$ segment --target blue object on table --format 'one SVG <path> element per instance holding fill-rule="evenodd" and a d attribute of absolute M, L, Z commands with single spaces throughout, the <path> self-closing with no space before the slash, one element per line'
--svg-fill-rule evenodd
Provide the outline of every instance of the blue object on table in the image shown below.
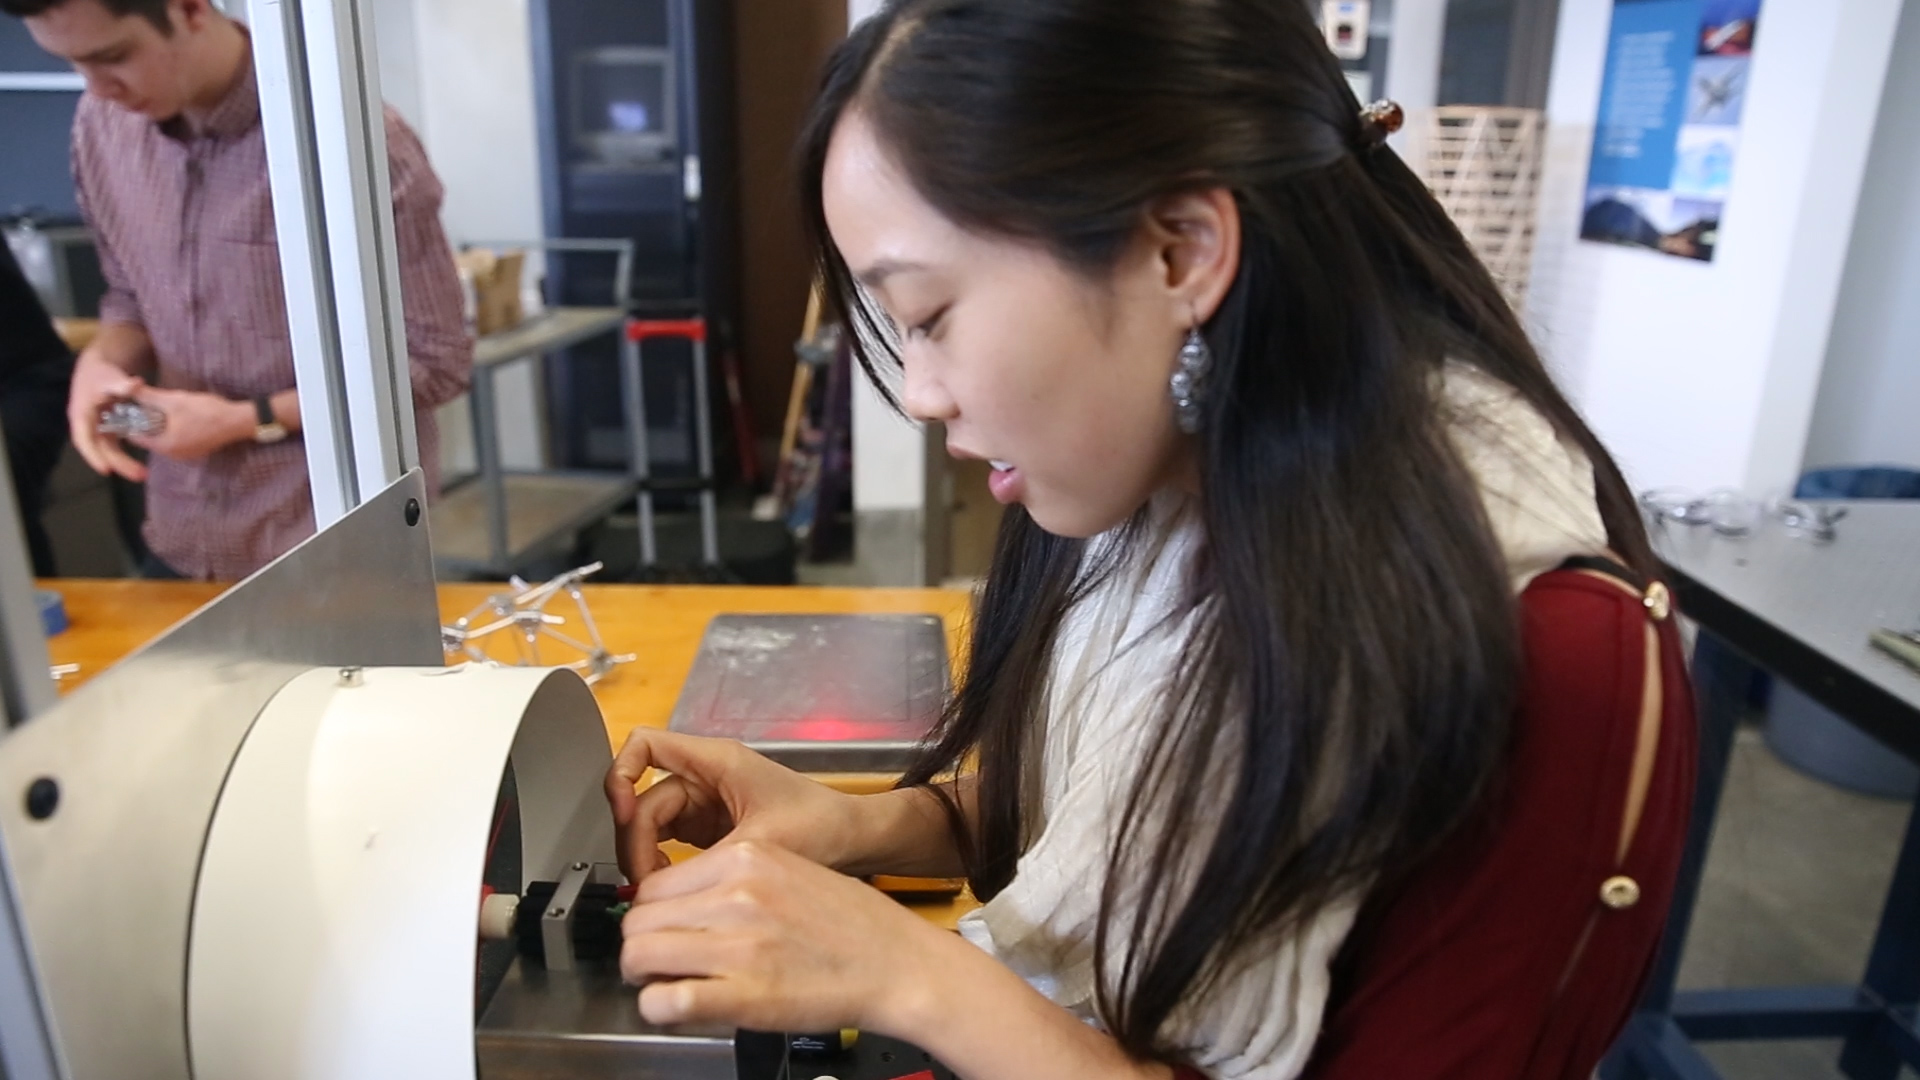
<path fill-rule="evenodd" d="M 1794 494 L 1798 499 L 1895 499 L 1920 500 L 1920 470 L 1895 467 L 1873 466 L 1823 469 L 1807 472 L 1801 477 Z"/>
<path fill-rule="evenodd" d="M 36 594 L 44 633 L 50 638 L 68 629 L 69 623 L 61 594 L 47 590 L 36 590 Z"/>
<path fill-rule="evenodd" d="M 1782 760 L 1805 773 L 1848 790 L 1881 797 L 1911 799 L 1920 794 L 1920 767 L 1818 704 L 1800 690 L 1782 681 L 1772 687 L 1765 733 L 1768 746 Z M 1811 471 L 1803 475 L 1794 493 L 1798 499 L 1920 500 L 1920 471 L 1893 467 L 1849 467 Z"/>

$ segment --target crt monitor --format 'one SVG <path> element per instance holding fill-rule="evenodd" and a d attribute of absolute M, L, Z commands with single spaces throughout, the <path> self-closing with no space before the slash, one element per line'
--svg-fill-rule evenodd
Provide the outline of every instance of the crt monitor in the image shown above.
<path fill-rule="evenodd" d="M 573 66 L 573 142 L 577 151 L 593 161 L 612 164 L 660 161 L 672 157 L 678 147 L 673 54 L 667 49 L 622 46 L 583 50 L 575 54 Z"/>

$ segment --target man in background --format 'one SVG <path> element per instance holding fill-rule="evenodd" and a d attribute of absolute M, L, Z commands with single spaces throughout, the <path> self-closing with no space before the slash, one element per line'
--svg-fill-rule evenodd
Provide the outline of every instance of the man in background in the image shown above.
<path fill-rule="evenodd" d="M 33 572 L 40 577 L 55 576 L 56 567 L 51 545 L 42 523 L 49 481 L 68 440 L 62 410 L 74 365 L 72 355 L 56 331 L 42 303 L 4 240 L 0 240 L 0 426 L 4 427 L 6 452 L 24 533 L 30 552 Z"/>
<path fill-rule="evenodd" d="M 73 128 L 73 168 L 81 209 L 94 233 L 109 291 L 101 302 L 101 336 L 77 358 L 66 418 L 75 447 L 94 470 L 146 482 L 148 576 L 231 581 L 247 576 L 313 533 L 314 523 L 250 40 L 247 30 L 205 0 L 0 0 L 0 10 L 22 18 L 40 46 L 72 63 L 88 83 Z M 414 133 L 388 108 L 386 133 L 417 433 L 430 491 L 437 489 L 438 437 L 432 409 L 463 393 L 470 379 L 472 354 L 453 255 L 438 218 L 443 192 Z M 150 453 L 144 465 L 98 428 L 100 410 L 125 399 L 165 413 L 164 431 L 130 440 Z"/>

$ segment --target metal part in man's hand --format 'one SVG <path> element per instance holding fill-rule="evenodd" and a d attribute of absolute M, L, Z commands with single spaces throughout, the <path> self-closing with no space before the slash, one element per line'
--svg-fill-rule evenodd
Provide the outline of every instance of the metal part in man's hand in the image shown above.
<path fill-rule="evenodd" d="M 101 411 L 97 432 L 123 437 L 154 437 L 166 430 L 166 413 L 131 400 L 122 400 Z"/>

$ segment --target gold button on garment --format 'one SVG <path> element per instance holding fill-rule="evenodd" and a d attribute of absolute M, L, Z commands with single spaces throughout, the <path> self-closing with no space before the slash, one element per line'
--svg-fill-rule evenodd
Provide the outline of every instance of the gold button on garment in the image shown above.
<path fill-rule="evenodd" d="M 1664 621 L 1670 616 L 1672 609 L 1671 595 L 1666 585 L 1656 581 L 1649 585 L 1643 597 L 1643 604 L 1655 622 Z"/>
<path fill-rule="evenodd" d="M 1617 876 L 1609 879 L 1602 884 L 1599 897 L 1607 907 L 1614 910 L 1626 910 L 1636 906 L 1641 897 L 1641 888 L 1635 880 L 1626 876 Z"/>

